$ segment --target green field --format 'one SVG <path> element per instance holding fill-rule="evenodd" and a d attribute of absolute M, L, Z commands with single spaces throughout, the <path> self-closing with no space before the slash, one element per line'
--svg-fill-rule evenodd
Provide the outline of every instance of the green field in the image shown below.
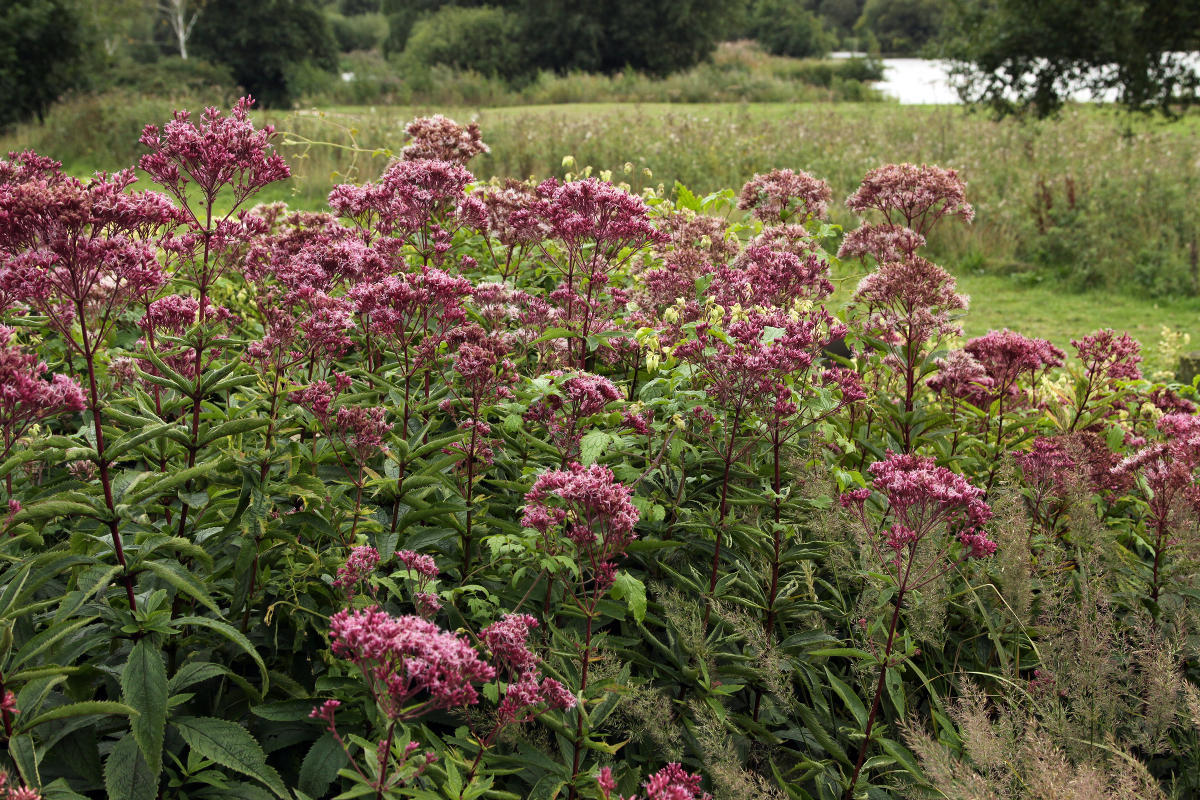
<path fill-rule="evenodd" d="M 345 106 L 258 114 L 281 132 L 295 177 L 263 200 L 285 200 L 295 206 L 319 208 L 333 183 L 372 180 L 404 143 L 403 125 L 414 116 L 439 111 L 462 121 L 478 120 L 493 151 L 471 162 L 477 176 L 561 177 L 564 155 L 629 182 L 634 191 L 681 182 L 700 193 L 738 187 L 754 173 L 781 166 L 805 170 L 830 181 L 836 199 L 849 195 L 867 169 L 892 161 L 929 162 L 959 169 L 978 212 L 973 226 L 944 225 L 929 246 L 934 257 L 954 273 L 974 303 L 965 324 L 969 335 L 1007 326 L 1066 345 L 1071 338 L 1104 325 L 1131 331 L 1152 350 L 1164 325 L 1186 332 L 1200 345 L 1198 281 L 1191 255 L 1200 229 L 1200 115 L 1172 123 L 1092 108 L 1068 108 L 1058 120 L 1000 122 L 953 107 L 904 107 L 889 103 L 573 103 L 495 108 L 363 107 Z M 42 126 L 26 125 L 0 141 L 5 150 L 29 147 L 61 159 L 76 173 L 127 166 L 137 160 L 140 130 L 146 119 L 166 119 L 173 105 L 200 105 L 196 100 L 153 100 L 131 97 L 124 104 L 100 97 L 55 106 Z M 843 225 L 856 224 L 852 216 L 836 203 L 832 220 Z"/>

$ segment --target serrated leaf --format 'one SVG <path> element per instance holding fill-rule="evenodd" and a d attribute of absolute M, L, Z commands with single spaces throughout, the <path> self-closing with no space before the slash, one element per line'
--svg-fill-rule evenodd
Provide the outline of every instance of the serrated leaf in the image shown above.
<path fill-rule="evenodd" d="M 587 466 L 595 463 L 601 457 L 614 438 L 608 433 L 598 429 L 593 429 L 583 436 L 580 442 L 580 460 L 583 465 Z"/>
<path fill-rule="evenodd" d="M 105 764 L 105 786 L 109 800 L 154 800 L 158 790 L 157 776 L 151 772 L 133 735 L 126 735 L 111 752 Z"/>
<path fill-rule="evenodd" d="M 161 652 L 146 637 L 135 644 L 122 671 L 121 680 L 122 694 L 127 704 L 138 711 L 138 715 L 131 722 L 131 731 L 140 748 L 150 770 L 156 777 L 161 770 L 163 744 L 165 733 L 168 686 L 166 671 Z"/>
<path fill-rule="evenodd" d="M 170 562 L 151 561 L 141 565 L 169 584 L 180 592 L 193 598 L 215 613 L 219 614 L 220 610 L 202 584 L 197 581 L 177 564 Z"/>
<path fill-rule="evenodd" d="M 246 729 L 235 723 L 225 720 L 208 717 L 180 717 L 172 720 L 172 724 L 192 750 L 198 754 L 220 765 L 262 782 L 280 798 L 290 798 L 287 790 L 277 772 L 267 764 L 262 748 Z"/>
<path fill-rule="evenodd" d="M 615 578 L 612 589 L 612 595 L 614 599 L 624 599 L 627 608 L 632 614 L 635 621 L 639 623 L 644 621 L 647 604 L 646 588 L 643 582 L 638 578 L 626 571 L 620 571 Z"/>
<path fill-rule="evenodd" d="M 191 625 L 207 628 L 219 634 L 237 646 L 251 657 L 255 661 L 259 668 L 262 681 L 262 691 L 264 695 L 269 687 L 269 678 L 266 666 L 263 660 L 249 640 L 242 634 L 234 628 L 226 623 L 204 617 L 190 616 L 176 619 L 173 624 L 180 627 Z"/>
<path fill-rule="evenodd" d="M 300 790 L 313 797 L 323 797 L 337 776 L 339 770 L 347 764 L 346 754 L 342 747 L 331 734 L 325 733 L 322 737 L 316 740 L 307 753 L 301 766 L 298 781 Z"/>

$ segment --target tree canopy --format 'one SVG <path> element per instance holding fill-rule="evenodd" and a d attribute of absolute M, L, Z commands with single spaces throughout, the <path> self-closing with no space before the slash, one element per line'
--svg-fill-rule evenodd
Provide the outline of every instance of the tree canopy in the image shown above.
<path fill-rule="evenodd" d="M 72 0 L 6 0 L 0 7 L 0 99 L 0 129 L 34 115 L 39 117 L 54 100 L 77 83 L 87 56 L 86 35 L 77 9 Z"/>
<path fill-rule="evenodd" d="M 967 0 L 958 6 L 955 35 L 948 40 L 948 55 L 955 60 L 963 100 L 989 106 L 1002 114 L 1025 109 L 1041 116 L 1054 112 L 1074 91 L 1085 90 L 1096 96 L 1111 97 L 1130 110 L 1167 112 L 1196 102 L 1200 81 L 1200 60 L 1192 53 L 1200 47 L 1200 3 L 1169 0 Z"/>

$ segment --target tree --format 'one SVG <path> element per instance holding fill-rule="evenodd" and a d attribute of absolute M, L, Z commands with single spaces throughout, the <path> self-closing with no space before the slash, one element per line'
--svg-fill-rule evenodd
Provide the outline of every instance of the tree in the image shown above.
<path fill-rule="evenodd" d="M 6 0 L 0 7 L 0 99 L 0 129 L 34 115 L 40 120 L 45 110 L 56 98 L 79 83 L 90 50 L 78 10 L 72 0 Z"/>
<path fill-rule="evenodd" d="M 728 3 L 721 0 L 599 0 L 586 4 L 568 0 L 520 0 L 513 7 L 525 21 L 524 42 L 535 67 L 557 71 L 593 70 L 611 73 L 630 68 L 660 75 L 691 67 L 713 53 L 727 17 L 735 16 L 740 2 Z"/>
<path fill-rule="evenodd" d="M 198 54 L 229 67 L 236 81 L 265 106 L 287 106 L 295 99 L 297 92 L 295 76 L 306 68 L 331 71 L 337 68 L 337 47 L 325 18 L 313 0 L 209 0 L 195 27 L 193 41 Z"/>
<path fill-rule="evenodd" d="M 159 0 L 158 9 L 165 17 L 177 44 L 180 58 L 184 60 L 188 59 L 187 44 L 201 10 L 202 4 L 199 0 Z"/>
<path fill-rule="evenodd" d="M 1169 0 L 964 0 L 954 17 L 954 32 L 946 53 L 955 60 L 961 95 L 966 102 L 986 104 L 1001 114 L 1026 109 L 1042 117 L 1056 111 L 1070 94 L 1083 89 L 1095 96 L 1112 96 L 1128 110 L 1172 112 L 1177 108 L 1197 103 L 1200 86 L 1200 64 L 1190 53 L 1200 47 L 1200 3 Z"/>
<path fill-rule="evenodd" d="M 868 0 L 855 29 L 868 32 L 874 36 L 882 53 L 915 54 L 939 36 L 942 26 L 945 4 L 940 0 Z"/>
<path fill-rule="evenodd" d="M 751 35 L 766 49 L 773 54 L 800 58 L 824 56 L 836 43 L 835 37 L 826 30 L 821 17 L 793 0 L 756 0 L 751 21 Z"/>

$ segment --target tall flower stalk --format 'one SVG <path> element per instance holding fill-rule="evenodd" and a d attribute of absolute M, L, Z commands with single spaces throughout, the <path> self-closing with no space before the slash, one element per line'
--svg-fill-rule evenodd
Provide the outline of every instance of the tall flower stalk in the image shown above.
<path fill-rule="evenodd" d="M 851 800 L 871 741 L 871 735 L 881 702 L 887 671 L 891 667 L 898 625 L 905 600 L 965 560 L 990 556 L 997 548 L 983 529 L 993 513 L 983 499 L 984 491 L 969 484 L 964 478 L 934 464 L 933 458 L 891 453 L 887 459 L 872 464 L 869 471 L 874 477 L 872 488 L 881 495 L 883 511 L 879 513 L 867 508 L 873 490 L 864 488 L 844 494 L 841 502 L 859 522 L 872 555 L 894 587 L 892 612 L 878 678 L 854 770 L 843 799 Z"/>

